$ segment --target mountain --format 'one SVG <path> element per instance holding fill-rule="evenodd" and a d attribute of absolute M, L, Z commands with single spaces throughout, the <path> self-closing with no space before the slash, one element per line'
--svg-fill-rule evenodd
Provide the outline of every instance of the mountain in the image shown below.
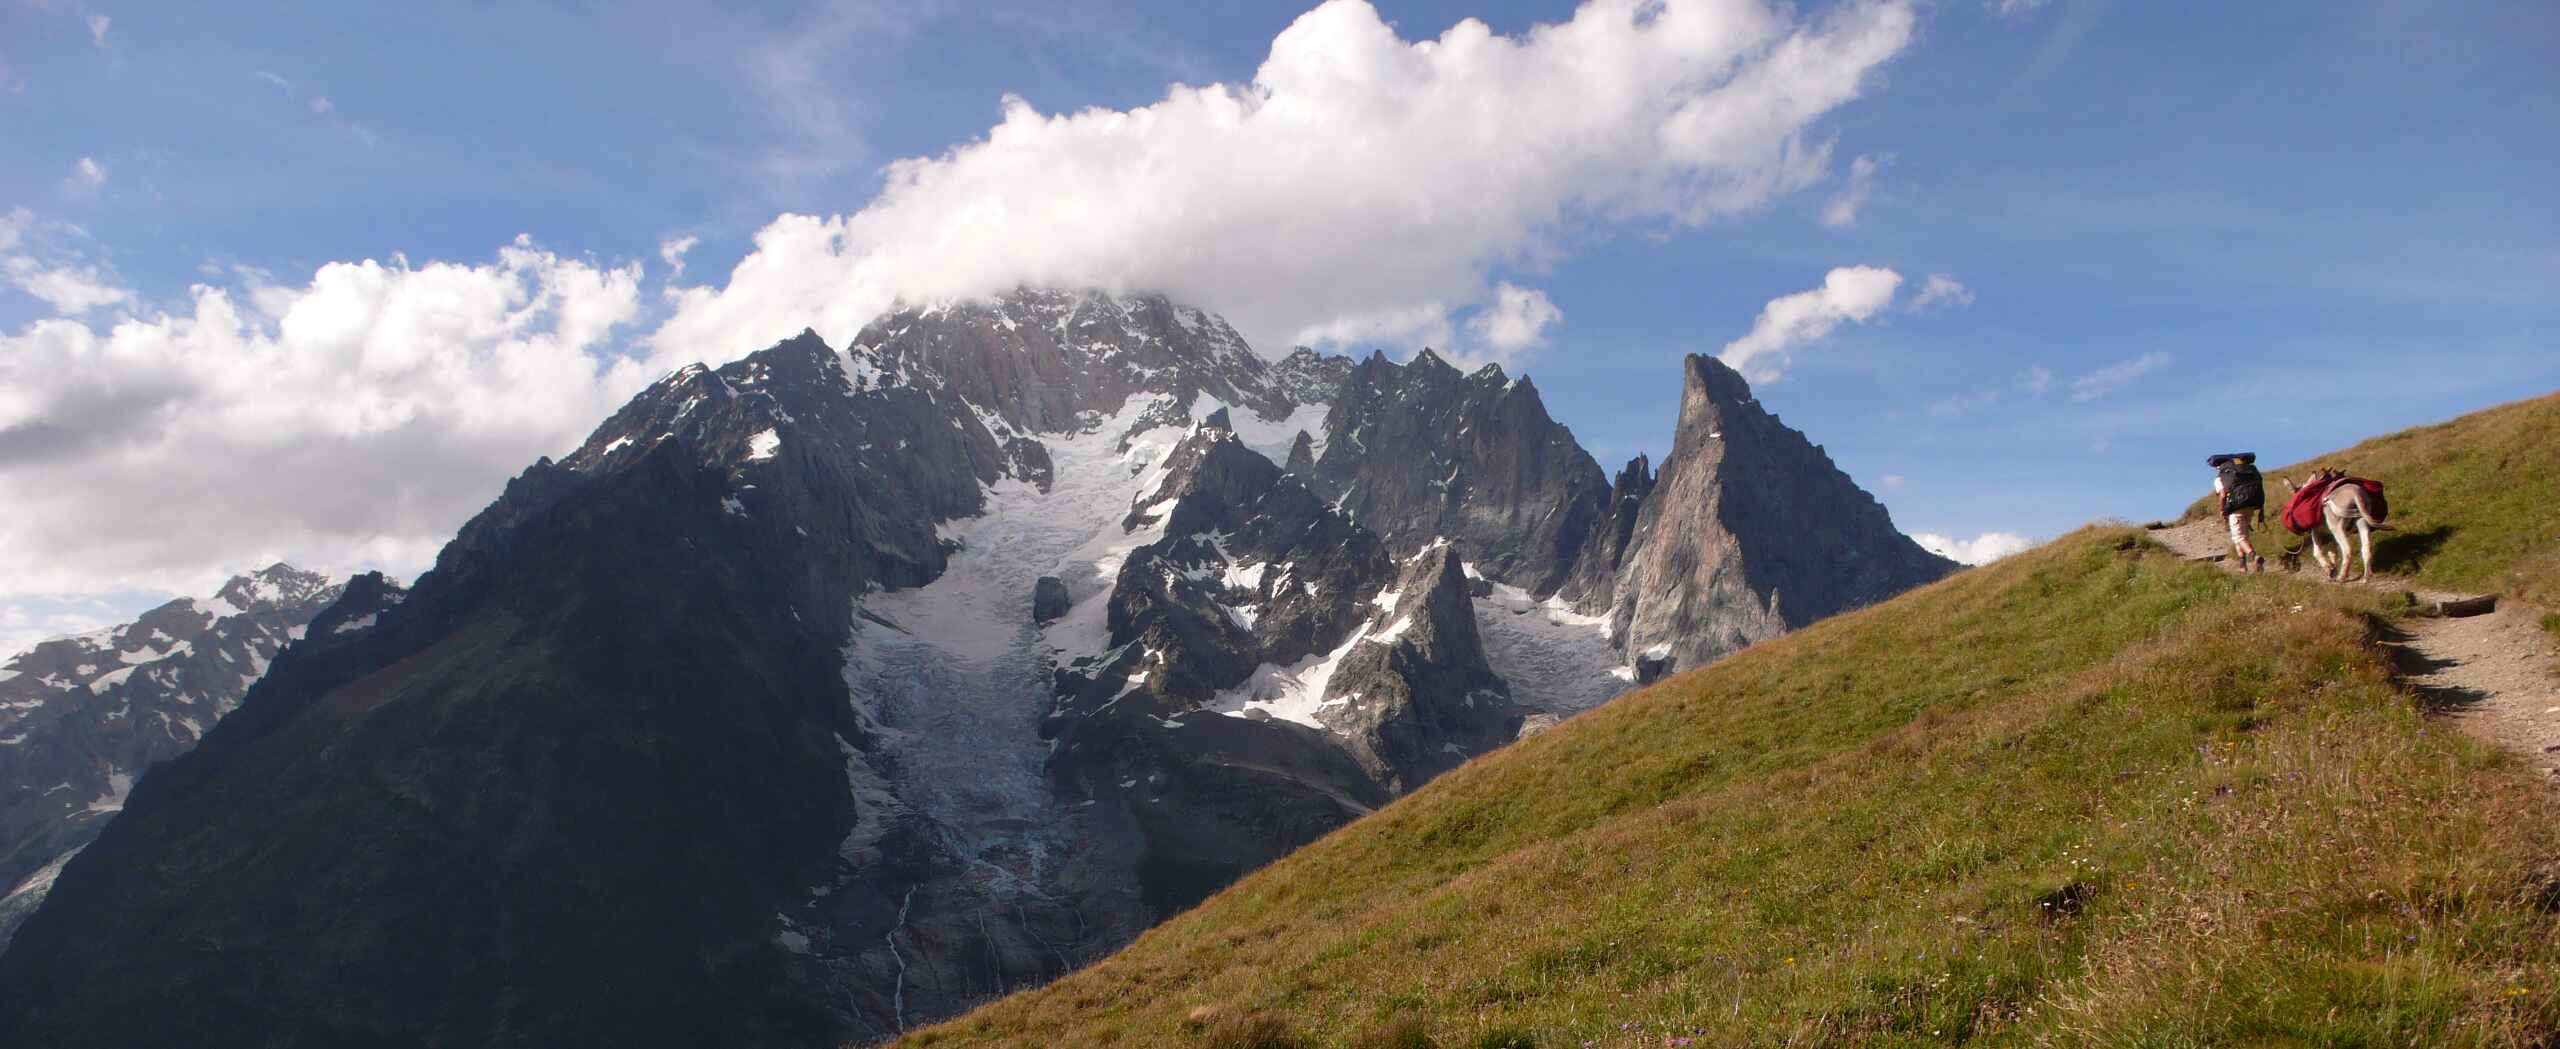
<path fill-rule="evenodd" d="M 1548 416 L 1533 383 L 1508 379 L 1497 364 L 1464 375 L 1427 348 L 1402 366 L 1374 354 L 1351 371 L 1326 415 L 1326 452 L 1314 462 L 1314 482 L 1323 493 L 1404 552 L 1446 539 L 1487 577 L 1542 595 L 1558 590 L 1606 506 L 1608 479 L 1567 430 Z"/>
<path fill-rule="evenodd" d="M 122 808 L 129 789 L 147 767 L 187 751 L 235 707 L 282 647 L 302 634 L 313 617 L 341 594 L 325 577 L 280 563 L 254 573 L 233 577 L 209 599 L 181 598 L 159 606 L 124 625 L 41 643 L 0 665 L 0 887 L 0 947 L 43 898 L 63 867 Z"/>
<path fill-rule="evenodd" d="M 1833 464 L 1823 450 L 1761 407 L 1738 372 L 1711 357 L 1691 354 L 1685 361 L 1682 411 L 1671 451 L 1655 480 L 1641 483 L 1642 462 L 1632 464 L 1617 484 L 1621 496 L 1632 484 L 1646 487 L 1622 550 L 1610 611 L 1614 636 L 1637 655 L 1647 675 L 1705 663 L 1752 643 L 1882 599 L 1946 574 L 1952 565 L 1894 531 L 1885 508 Z"/>
<path fill-rule="evenodd" d="M 1513 1047 L 2141 1045 L 2539 1046 L 2560 1032 L 2560 795 L 2540 768 L 2474 739 L 2497 706 L 2528 715 L 2548 705 L 2540 667 L 2507 664 L 2518 646 L 2549 652 L 2560 624 L 2524 601 L 2559 597 L 2560 395 L 2548 395 L 2316 457 L 2389 482 L 2401 530 L 2376 551 L 2392 587 L 2345 587 L 2186 562 L 2138 528 L 2103 524 L 1673 676 L 1455 770 L 1246 878 L 1098 964 L 908 1036 L 899 1049 L 1259 1046 Z M 1721 461 L 1787 454 L 1776 431 L 1746 432 L 1719 372 L 1691 361 L 1696 394 L 1722 405 L 1700 439 L 1725 442 Z M 2496 616 L 2439 620 L 2406 601 L 2400 586 L 2481 588 L 2505 598 Z M 2440 685 L 2449 662 L 2505 678 L 2498 696 Z M 2412 635 L 2478 639 L 2446 650 L 2402 647 Z M 1702 460 L 1672 456 L 1662 486 Z M 1641 491 L 1642 470 L 1612 488 Z"/>
<path fill-rule="evenodd" d="M 195 751 L 153 771 L 0 958 L 0 1038 L 63 1044 L 830 1044 L 878 1039 L 1085 964 L 1243 875 L 1483 753 L 1604 702 L 1634 680 L 1630 633 L 1706 613 L 1659 614 L 1662 566 L 1778 557 L 1794 536 L 1658 502 L 1671 485 L 1612 484 L 1521 378 L 1459 371 L 1428 350 L 1406 364 L 1297 352 L 1269 362 L 1216 316 L 1157 297 L 1026 291 L 891 312 L 838 351 L 808 333 L 718 369 L 687 367 L 644 389 L 563 460 L 536 462 L 457 535 L 405 597 L 344 634 L 313 628 Z M 1940 575 L 1862 494 L 1817 556 L 1904 566 L 1906 586 Z M 1830 568 L 1793 563 L 1730 592 L 1791 613 Z M 1795 457 L 1764 470 L 1668 463 L 1695 496 L 1727 477 L 1777 484 L 1807 460 L 1772 431 L 1767 446 Z M 1837 471 L 1803 480 L 1805 501 L 1836 495 Z"/>

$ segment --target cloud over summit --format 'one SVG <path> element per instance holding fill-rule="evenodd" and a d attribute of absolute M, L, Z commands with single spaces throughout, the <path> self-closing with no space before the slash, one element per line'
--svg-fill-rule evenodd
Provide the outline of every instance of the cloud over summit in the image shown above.
<path fill-rule="evenodd" d="M 1612 223 L 1693 226 L 1755 207 L 1825 177 L 1831 148 L 1814 123 L 1861 92 L 1869 74 L 1910 42 L 1914 13 L 1901 1 L 1850 4 L 1809 22 L 1751 0 L 1593 0 L 1567 21 L 1507 37 L 1470 18 L 1431 40 L 1406 41 L 1364 0 L 1329 0 L 1282 31 L 1250 83 L 1176 87 L 1149 106 L 1050 114 L 1012 97 L 987 135 L 942 154 L 891 163 L 881 195 L 858 212 L 830 217 L 785 215 L 766 227 L 723 287 L 687 287 L 657 342 L 681 356 L 732 357 L 806 326 L 840 342 L 893 301 L 973 296 L 1028 284 L 1159 291 L 1220 310 L 1261 346 L 1369 340 L 1405 341 L 1460 329 L 1459 315 L 1492 310 L 1476 352 L 1499 357 L 1524 347 L 1519 298 L 1502 299 L 1493 271 L 1559 254 L 1569 229 Z"/>

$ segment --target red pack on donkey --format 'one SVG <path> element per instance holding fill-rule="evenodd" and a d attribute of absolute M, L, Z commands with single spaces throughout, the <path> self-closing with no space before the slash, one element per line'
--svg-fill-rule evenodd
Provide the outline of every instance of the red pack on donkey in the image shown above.
<path fill-rule="evenodd" d="M 2361 543 L 2362 579 L 2372 575 L 2372 531 L 2387 528 L 2388 505 L 2381 482 L 2347 475 L 2343 470 L 2322 469 L 2314 473 L 2307 484 L 2296 486 L 2286 479 L 2293 491 L 2281 518 L 2289 531 L 2304 537 L 2313 557 L 2333 580 L 2345 581 L 2351 547 L 2347 530 L 2351 522 Z M 2321 542 L 2320 531 L 2324 528 L 2335 541 L 2336 555 L 2334 563 Z"/>

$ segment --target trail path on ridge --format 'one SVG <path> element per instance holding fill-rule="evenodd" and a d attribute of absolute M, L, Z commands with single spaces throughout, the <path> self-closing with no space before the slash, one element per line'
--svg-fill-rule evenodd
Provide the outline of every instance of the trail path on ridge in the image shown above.
<path fill-rule="evenodd" d="M 2408 619 L 2387 641 L 2401 679 L 2472 737 L 2509 749 L 2560 783 L 2560 683 L 2551 672 L 2556 658 L 2550 637 L 2539 625 L 2537 608 L 2502 596 L 2494 612 L 2467 616 L 2430 616 Z M 2238 570 L 2227 558 L 2230 544 L 2221 522 L 2210 517 L 2146 533 L 2184 559 L 2222 563 L 2226 570 Z M 2473 596 L 2431 589 L 2388 575 L 2339 585 L 2410 592 L 2425 602 L 2442 602 Z M 2314 568 L 2289 573 L 2300 579 L 2323 581 Z M 2283 571 L 2270 559 L 2270 571 Z"/>

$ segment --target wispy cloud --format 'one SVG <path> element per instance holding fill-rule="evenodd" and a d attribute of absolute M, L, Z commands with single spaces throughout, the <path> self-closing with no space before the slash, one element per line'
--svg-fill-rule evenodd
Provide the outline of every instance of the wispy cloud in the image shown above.
<path fill-rule="evenodd" d="M 1927 412 L 1933 417 L 1944 419 L 1959 418 L 1975 414 L 1997 403 L 2002 396 L 1998 390 L 1982 390 L 1951 396 L 1932 403 Z"/>
<path fill-rule="evenodd" d="M 76 194 L 92 193 L 99 189 L 108 181 L 109 171 L 104 163 L 90 156 L 82 156 L 74 164 L 64 180 L 65 188 Z"/>
<path fill-rule="evenodd" d="M 1949 274 L 1937 273 L 1928 276 L 1918 294 L 1913 297 L 1907 308 L 1916 311 L 1939 307 L 1960 307 L 1972 304 L 1976 300 L 1973 291 Z"/>
<path fill-rule="evenodd" d="M 1846 185 L 1826 202 L 1820 219 L 1824 225 L 1836 229 L 1854 225 L 1860 213 L 1874 192 L 1874 181 L 1879 170 L 1893 161 L 1894 153 L 1860 155 L 1852 161 Z"/>
<path fill-rule="evenodd" d="M 0 662 L 4 662 L 44 641 L 84 633 L 114 625 L 114 621 L 94 602 L 31 601 L 0 604 Z"/>
<path fill-rule="evenodd" d="M 2071 383 L 2070 401 L 2087 402 L 2111 393 L 2136 379 L 2170 365 L 2175 358 L 2167 352 L 2152 352 L 2109 365 L 2075 379 Z"/>
<path fill-rule="evenodd" d="M 377 146 L 381 136 L 366 124 L 346 118 L 339 113 L 336 103 L 326 95 L 314 94 L 305 99 L 293 80 L 269 70 L 254 70 L 252 76 L 275 87 L 291 100 L 300 100 L 309 113 L 344 131 L 369 148 Z"/>
<path fill-rule="evenodd" d="M 764 103 L 765 115 L 777 125 L 783 140 L 765 151 L 756 164 L 766 180 L 785 185 L 826 178 L 871 166 L 873 160 L 862 129 L 860 93 L 847 90 L 838 78 L 848 43 L 860 37 L 883 37 L 905 33 L 935 13 L 931 3 L 848 2 L 826 5 L 744 55 L 748 81 Z"/>
<path fill-rule="evenodd" d="M 659 246 L 659 256 L 671 271 L 670 279 L 679 278 L 683 275 L 686 265 L 685 260 L 686 254 L 699 242 L 696 235 L 688 234 L 681 236 L 662 240 Z"/>
<path fill-rule="evenodd" d="M 112 276 L 96 266 L 69 264 L 49 265 L 29 256 L 15 255 L 0 261 L 0 273 L 11 286 L 48 304 L 59 316 L 77 316 L 103 307 L 133 301 L 132 293 L 118 284 Z"/>
<path fill-rule="evenodd" d="M 87 19 L 87 24 L 94 46 L 102 48 L 106 46 L 106 40 L 111 23 L 110 17 L 102 14 L 90 14 Z"/>

